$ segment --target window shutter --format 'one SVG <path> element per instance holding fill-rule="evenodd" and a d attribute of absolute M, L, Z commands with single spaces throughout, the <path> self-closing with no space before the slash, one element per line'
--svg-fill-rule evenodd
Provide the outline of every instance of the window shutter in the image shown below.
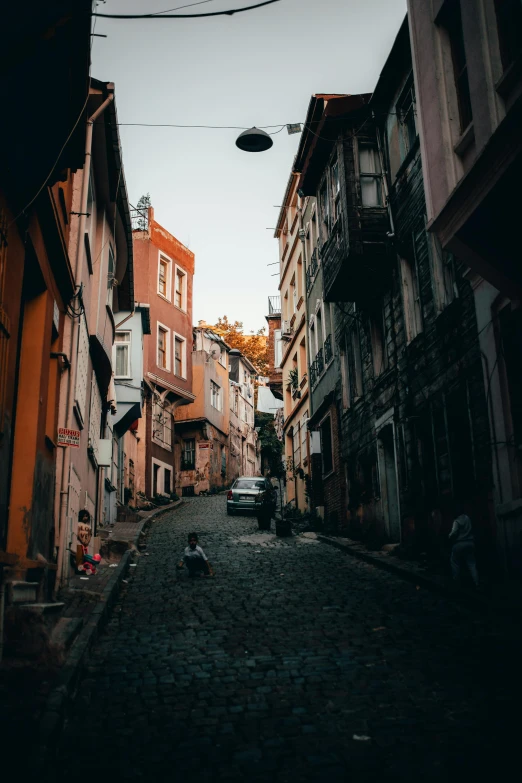
<path fill-rule="evenodd" d="M 77 372 L 75 396 L 75 402 L 81 421 L 82 428 L 85 420 L 85 412 L 88 370 L 89 352 L 89 335 L 85 316 L 83 315 L 80 320 L 80 324 L 78 340 L 78 349 Z"/>

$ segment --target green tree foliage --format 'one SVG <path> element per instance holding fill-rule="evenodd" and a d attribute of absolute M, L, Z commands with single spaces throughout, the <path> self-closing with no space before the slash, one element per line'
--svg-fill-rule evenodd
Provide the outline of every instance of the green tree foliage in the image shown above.
<path fill-rule="evenodd" d="M 137 224 L 137 228 L 140 230 L 147 230 L 148 215 L 147 211 L 151 204 L 151 198 L 150 193 L 146 194 L 141 196 L 137 204 L 137 209 L 141 212 L 143 216 L 138 219 Z"/>

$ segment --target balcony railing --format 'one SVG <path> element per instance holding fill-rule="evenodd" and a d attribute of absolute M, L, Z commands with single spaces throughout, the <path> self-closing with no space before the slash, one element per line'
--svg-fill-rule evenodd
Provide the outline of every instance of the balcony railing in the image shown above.
<path fill-rule="evenodd" d="M 148 231 L 149 225 L 148 208 L 142 209 L 132 208 L 130 211 L 132 230 Z"/>
<path fill-rule="evenodd" d="M 315 363 L 315 359 L 311 364 L 309 369 L 310 385 L 313 388 L 315 385 L 317 379 Z"/>
<path fill-rule="evenodd" d="M 324 363 L 323 350 L 322 348 L 317 352 L 316 359 L 315 358 L 317 374 L 319 377 L 322 373 L 324 369 Z"/>
<path fill-rule="evenodd" d="M 281 296 L 272 296 L 268 298 L 268 311 L 269 315 L 276 315 L 281 314 Z"/>
<path fill-rule="evenodd" d="M 331 335 L 328 335 L 325 340 L 324 345 L 324 361 L 327 366 L 331 360 L 333 355 L 332 346 L 332 342 Z"/>
<path fill-rule="evenodd" d="M 309 375 L 310 379 L 310 388 L 313 388 L 319 380 L 325 369 L 325 358 L 327 354 L 327 342 L 330 341 L 329 344 L 330 357 L 331 359 L 331 340 L 330 335 L 325 342 L 324 348 L 319 349 L 313 362 L 311 363 Z M 326 359 L 326 364 L 330 360 Z"/>

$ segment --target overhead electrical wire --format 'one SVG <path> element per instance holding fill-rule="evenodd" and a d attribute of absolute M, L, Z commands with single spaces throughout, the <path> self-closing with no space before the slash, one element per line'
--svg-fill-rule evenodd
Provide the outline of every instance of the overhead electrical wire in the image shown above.
<path fill-rule="evenodd" d="M 234 126 L 212 125 L 193 125 L 183 124 L 161 123 L 116 123 L 120 126 L 133 126 L 156 127 L 193 128 L 212 129 L 226 129 L 245 130 L 250 129 L 246 126 Z M 275 132 L 279 133 L 287 124 L 287 123 L 277 124 L 261 126 L 255 126 L 259 129 L 273 128 L 275 127 L 281 129 Z"/>
<path fill-rule="evenodd" d="M 202 4 L 204 4 L 215 1 L 213 0 L 199 0 L 199 2 L 192 3 L 161 11 L 155 12 L 151 15 L 155 15 L 159 16 L 175 11 L 180 10 L 184 8 L 196 6 Z"/>
<path fill-rule="evenodd" d="M 194 14 L 173 14 L 162 12 L 158 12 L 146 14 L 119 14 L 93 13 L 93 16 L 103 18 L 127 20 L 146 19 L 175 19 L 204 18 L 220 16 L 230 16 L 239 13 L 257 9 L 280 1 L 281 0 L 264 0 L 264 2 L 241 8 L 222 11 Z"/>

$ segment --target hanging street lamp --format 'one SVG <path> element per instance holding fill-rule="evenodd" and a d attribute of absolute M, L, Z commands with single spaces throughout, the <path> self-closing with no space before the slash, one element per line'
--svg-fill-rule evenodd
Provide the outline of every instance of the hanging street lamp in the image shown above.
<path fill-rule="evenodd" d="M 243 151 L 252 152 L 261 152 L 270 149 L 273 145 L 273 141 L 269 134 L 264 131 L 254 127 L 242 132 L 236 140 L 236 146 Z"/>

